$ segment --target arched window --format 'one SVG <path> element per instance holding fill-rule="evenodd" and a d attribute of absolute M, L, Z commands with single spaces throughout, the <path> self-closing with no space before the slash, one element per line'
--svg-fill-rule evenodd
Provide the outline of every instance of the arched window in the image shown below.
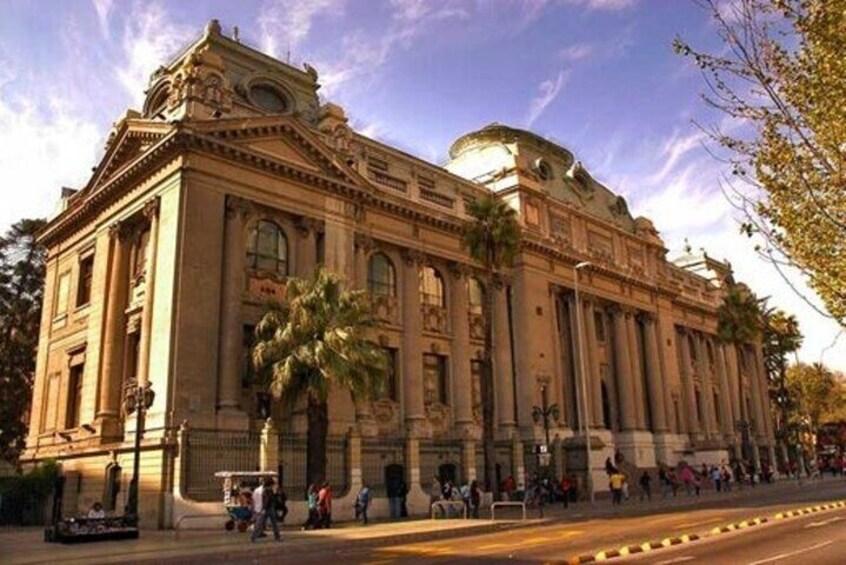
<path fill-rule="evenodd" d="M 247 256 L 248 267 L 254 269 L 265 271 L 274 271 L 283 275 L 288 275 L 288 242 L 284 232 L 276 223 L 266 220 L 259 220 L 249 234 Z"/>
<path fill-rule="evenodd" d="M 469 277 L 467 280 L 468 304 L 469 311 L 473 314 L 478 315 L 482 315 L 484 311 L 485 301 L 485 291 L 484 287 L 480 281 L 474 277 Z"/>
<path fill-rule="evenodd" d="M 368 264 L 368 288 L 369 292 L 375 295 L 388 296 L 396 296 L 396 285 L 395 270 L 392 262 L 387 256 L 381 253 L 376 253 L 370 257 Z"/>
<path fill-rule="evenodd" d="M 422 299 L 422 303 L 430 306 L 445 307 L 443 279 L 439 272 L 432 267 L 426 266 L 420 272 L 420 285 L 419 287 Z"/>

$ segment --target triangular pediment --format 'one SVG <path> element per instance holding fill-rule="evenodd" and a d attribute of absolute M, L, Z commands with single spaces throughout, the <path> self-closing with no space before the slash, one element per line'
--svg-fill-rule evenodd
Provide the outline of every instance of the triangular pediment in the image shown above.
<path fill-rule="evenodd" d="M 366 181 L 314 133 L 291 117 L 285 116 L 270 116 L 266 117 L 222 119 L 191 124 L 191 128 L 198 133 L 215 138 L 220 141 L 294 167 L 366 189 L 371 185 Z"/>
<path fill-rule="evenodd" d="M 94 172 L 85 189 L 86 193 L 92 193 L 105 184 L 119 172 L 146 153 L 148 149 L 162 139 L 173 128 L 169 124 L 144 120 L 124 120 L 112 135 L 104 155 Z"/>

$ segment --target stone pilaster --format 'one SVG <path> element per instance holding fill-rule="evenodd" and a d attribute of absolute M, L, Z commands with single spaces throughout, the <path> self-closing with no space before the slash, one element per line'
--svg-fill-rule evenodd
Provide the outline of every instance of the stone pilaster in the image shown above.
<path fill-rule="evenodd" d="M 667 419 L 667 407 L 665 403 L 664 381 L 661 369 L 658 336 L 655 317 L 650 314 L 642 314 L 646 355 L 647 381 L 652 420 L 652 431 L 660 433 L 668 432 Z"/>
<path fill-rule="evenodd" d="M 588 400 L 590 404 L 590 424 L 595 428 L 604 428 L 604 423 L 602 405 L 601 378 L 599 367 L 599 361 L 598 346 L 596 338 L 596 328 L 593 302 L 588 298 L 582 298 L 582 315 L 585 361 L 585 380 L 587 388 Z"/>
<path fill-rule="evenodd" d="M 637 426 L 636 412 L 634 404 L 631 368 L 631 359 L 629 349 L 629 342 L 626 319 L 626 312 L 618 307 L 612 311 L 614 334 L 613 343 L 614 347 L 615 375 L 617 387 L 621 426 L 624 431 L 634 430 Z"/>
<path fill-rule="evenodd" d="M 419 269 L 424 257 L 420 254 L 406 249 L 403 253 L 402 284 L 402 310 L 403 326 L 402 351 L 403 369 L 402 374 L 404 410 L 407 433 L 411 436 L 415 437 L 422 432 L 426 418 L 424 408 L 424 394 L 422 370 L 422 350 L 421 346 L 422 328 L 421 302 L 419 292 Z"/>
<path fill-rule="evenodd" d="M 300 217 L 295 223 L 299 237 L 297 241 L 297 266 L 296 271 L 298 275 L 303 278 L 307 278 L 311 277 L 317 266 L 317 256 L 316 235 L 320 228 L 320 223 L 312 218 Z"/>
<path fill-rule="evenodd" d="M 234 413 L 238 411 L 241 382 L 241 355 L 243 340 L 243 334 L 241 313 L 243 292 L 245 287 L 246 248 L 245 220 L 251 209 L 249 202 L 237 197 L 227 196 L 225 210 L 223 279 L 221 300 L 220 347 L 220 356 L 217 389 L 217 406 L 220 411 Z"/>
<path fill-rule="evenodd" d="M 729 381 L 724 348 L 720 343 L 714 344 L 716 360 L 716 367 L 720 390 L 721 410 L 723 414 L 721 430 L 723 435 L 727 440 L 731 440 L 733 436 L 734 423 L 737 419 L 735 409 L 731 400 L 733 396 L 729 386 Z"/>
<path fill-rule="evenodd" d="M 688 330 L 683 327 L 677 336 L 680 341 L 681 355 L 681 366 L 680 368 L 682 383 L 687 425 L 687 433 L 691 435 L 691 439 L 696 439 L 700 432 L 700 425 L 696 403 L 695 390 L 693 378 L 693 369 L 691 359 L 690 342 L 688 338 Z"/>
<path fill-rule="evenodd" d="M 109 273 L 107 307 L 103 337 L 103 364 L 100 378 L 98 419 L 103 425 L 102 435 L 117 435 L 116 424 L 120 412 L 122 367 L 123 353 L 126 332 L 125 323 L 125 311 L 127 304 L 129 256 L 128 249 L 129 230 L 126 226 L 115 224 L 110 230 L 112 250 Z"/>
<path fill-rule="evenodd" d="M 471 439 L 464 439 L 462 442 L 462 467 L 465 481 L 470 482 L 477 480 L 476 469 L 476 442 Z"/>
<path fill-rule="evenodd" d="M 145 279 L 145 289 L 139 350 L 138 373 L 138 384 L 148 383 L 149 377 L 151 333 L 156 276 L 155 278 L 158 243 L 159 209 L 159 202 L 157 197 L 146 204 L 143 212 L 149 223 L 149 234 L 147 260 Z"/>
<path fill-rule="evenodd" d="M 637 331 L 636 315 L 632 312 L 626 312 L 626 329 L 628 337 L 628 344 L 631 366 L 631 392 L 635 410 L 636 429 L 643 430 L 647 428 L 646 421 L 644 392 L 641 356 Z"/>
<path fill-rule="evenodd" d="M 259 455 L 259 466 L 261 471 L 266 472 L 275 471 L 278 469 L 279 457 L 279 446 L 278 431 L 272 418 L 267 418 L 261 431 Z"/>
<path fill-rule="evenodd" d="M 465 437 L 474 426 L 472 399 L 473 384 L 471 377 L 470 363 L 472 356 L 470 350 L 467 283 L 466 270 L 461 265 L 453 264 L 449 270 L 452 276 L 449 287 L 450 294 L 449 307 L 450 324 L 452 335 L 452 351 L 451 360 L 455 426 L 460 437 Z"/>
<path fill-rule="evenodd" d="M 505 284 L 495 284 L 493 289 L 486 289 L 486 292 L 493 291 L 494 295 L 493 329 L 494 343 L 493 361 L 494 365 L 494 386 L 496 398 L 496 412 L 500 429 L 506 437 L 516 426 L 514 415 L 514 400 L 512 353 L 510 338 L 509 315 Z"/>
<path fill-rule="evenodd" d="M 694 332 L 694 345 L 697 361 L 695 365 L 700 378 L 700 398 L 702 414 L 701 430 L 707 438 L 711 438 L 714 434 L 714 414 L 712 409 L 713 401 L 713 393 L 709 377 L 708 361 L 703 341 L 702 335 L 698 332 Z"/>

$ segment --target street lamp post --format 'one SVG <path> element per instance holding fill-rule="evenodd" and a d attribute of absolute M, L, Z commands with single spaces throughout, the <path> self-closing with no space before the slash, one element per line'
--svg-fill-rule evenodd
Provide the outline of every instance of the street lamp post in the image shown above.
<path fill-rule="evenodd" d="M 134 444 L 133 474 L 129 487 L 126 515 L 137 525 L 138 521 L 138 499 L 140 463 L 140 449 L 146 411 L 153 405 L 155 395 L 149 381 L 141 384 L 134 379 L 127 384 L 124 401 L 127 415 L 137 411 Z"/>
<path fill-rule="evenodd" d="M 541 467 L 542 456 L 546 456 L 547 463 L 544 467 L 548 467 L 548 463 L 550 455 L 550 439 L 549 435 L 550 423 L 550 418 L 559 419 L 559 408 L 557 403 L 550 406 L 548 404 L 546 384 L 541 386 L 541 393 L 542 407 L 534 406 L 532 416 L 535 423 L 540 423 L 542 420 L 545 437 L 545 442 L 544 449 L 537 450 L 538 462 L 538 467 Z"/>
<path fill-rule="evenodd" d="M 595 499 L 591 467 L 591 449 L 589 433 L 589 404 L 587 398 L 587 391 L 584 348 L 584 337 L 582 333 L 582 323 L 581 306 L 579 296 L 579 270 L 593 265 L 589 262 L 585 261 L 574 265 L 574 286 L 578 349 L 582 407 L 579 411 L 579 418 L 585 443 L 587 472 L 586 473 L 586 487 L 589 493 L 590 503 L 594 505 Z"/>

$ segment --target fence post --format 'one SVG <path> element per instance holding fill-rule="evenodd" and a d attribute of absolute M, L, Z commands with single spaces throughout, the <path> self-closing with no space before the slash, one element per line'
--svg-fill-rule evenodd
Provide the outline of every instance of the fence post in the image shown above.
<path fill-rule="evenodd" d="M 363 480 L 362 475 L 362 445 L 361 434 L 354 425 L 349 429 L 347 447 L 348 452 L 347 454 L 349 465 L 349 478 L 350 492 L 355 493 L 361 488 Z"/>
<path fill-rule="evenodd" d="M 476 456 L 475 441 L 471 439 L 464 439 L 462 442 L 462 466 L 465 471 L 464 474 L 464 478 L 468 484 L 477 479 L 476 470 Z"/>
<path fill-rule="evenodd" d="M 277 429 L 272 418 L 267 418 L 261 433 L 259 460 L 259 467 L 262 472 L 275 471 L 278 469 L 279 453 L 279 442 Z"/>
<path fill-rule="evenodd" d="M 523 448 L 523 444 L 515 433 L 512 437 L 512 467 L 515 471 L 518 490 L 525 490 L 526 486 L 525 467 Z"/>

